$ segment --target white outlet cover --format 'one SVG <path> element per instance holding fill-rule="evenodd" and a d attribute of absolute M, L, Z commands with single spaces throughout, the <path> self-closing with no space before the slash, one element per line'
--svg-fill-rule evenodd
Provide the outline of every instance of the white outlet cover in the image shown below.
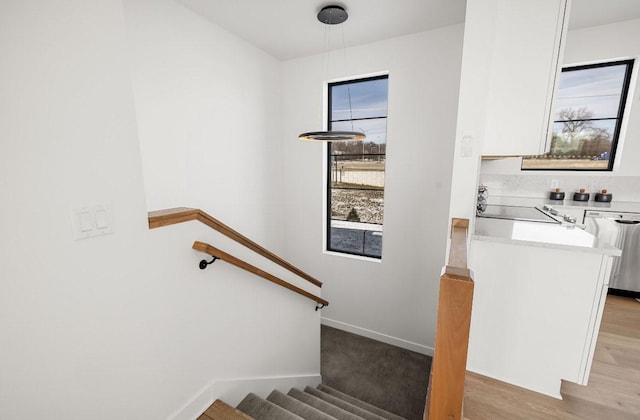
<path fill-rule="evenodd" d="M 469 131 L 464 131 L 461 141 L 460 157 L 469 157 L 473 156 L 473 147 L 474 139 L 473 132 Z"/>

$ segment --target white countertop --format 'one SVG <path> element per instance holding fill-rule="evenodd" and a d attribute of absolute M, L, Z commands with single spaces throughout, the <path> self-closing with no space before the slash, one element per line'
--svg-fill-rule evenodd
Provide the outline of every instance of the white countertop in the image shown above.
<path fill-rule="evenodd" d="M 557 224 L 476 217 L 474 233 L 472 239 L 476 240 L 507 243 L 528 246 L 559 249 L 617 256 L 621 255 L 621 251 L 577 227 L 569 227 Z"/>

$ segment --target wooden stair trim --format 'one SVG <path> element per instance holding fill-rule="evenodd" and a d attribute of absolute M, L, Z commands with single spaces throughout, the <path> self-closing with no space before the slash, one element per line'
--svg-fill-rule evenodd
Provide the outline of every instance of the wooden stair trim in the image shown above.
<path fill-rule="evenodd" d="M 448 267 L 455 267 L 459 269 L 467 269 L 467 238 L 469 225 L 469 221 L 466 219 L 462 219 L 452 218 L 451 239 Z"/>
<path fill-rule="evenodd" d="M 443 419 L 459 420 L 463 418 L 464 388 L 474 286 L 470 271 L 467 266 L 467 245 L 469 224 L 467 219 L 452 219 L 451 242 L 449 260 L 444 272 L 440 278 L 440 285 L 434 354 L 428 388 L 424 414 L 423 418 L 436 420 Z"/>
<path fill-rule="evenodd" d="M 253 420 L 253 418 L 231 406 L 222 401 L 218 399 L 196 420 Z"/>
<path fill-rule="evenodd" d="M 310 293 L 275 276 L 236 257 L 206 243 L 198 241 L 195 241 L 192 248 L 198 251 L 206 253 L 214 257 L 218 258 L 247 271 L 292 291 L 310 299 L 324 306 L 328 306 L 329 302 L 328 301 Z"/>
<path fill-rule="evenodd" d="M 148 212 L 148 218 L 149 228 L 152 229 L 179 223 L 196 220 L 208 226 L 248 248 L 315 285 L 321 288 L 323 283 L 270 251 L 221 222 L 205 212 L 199 209 L 183 207 L 175 208 Z"/>

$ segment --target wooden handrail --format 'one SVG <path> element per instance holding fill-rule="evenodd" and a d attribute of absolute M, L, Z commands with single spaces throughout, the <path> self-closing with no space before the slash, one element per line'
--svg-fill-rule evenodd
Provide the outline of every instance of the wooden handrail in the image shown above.
<path fill-rule="evenodd" d="M 275 276 L 268 273 L 248 263 L 225 252 L 206 243 L 195 241 L 192 247 L 196 250 L 206 253 L 214 257 L 225 261 L 229 263 L 252 273 L 272 282 L 288 289 L 317 302 L 319 304 L 323 306 L 328 306 L 328 301 L 312 294 Z"/>
<path fill-rule="evenodd" d="M 467 266 L 467 243 L 469 222 L 465 219 L 452 219 L 450 254 L 448 263 L 440 279 L 440 286 L 434 355 L 424 415 L 424 419 L 438 420 L 446 419 L 461 420 L 464 395 L 464 386 L 474 284 Z"/>
<path fill-rule="evenodd" d="M 289 263 L 275 254 L 219 221 L 205 212 L 199 209 L 182 207 L 150 212 L 148 213 L 149 228 L 151 229 L 189 221 L 193 220 L 197 220 L 241 244 L 268 259 L 319 287 L 322 287 L 322 282 Z"/>

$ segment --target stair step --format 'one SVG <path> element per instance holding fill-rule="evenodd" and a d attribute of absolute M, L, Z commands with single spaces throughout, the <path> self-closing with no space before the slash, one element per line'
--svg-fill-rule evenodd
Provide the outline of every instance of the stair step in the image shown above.
<path fill-rule="evenodd" d="M 304 390 L 304 392 L 310 394 L 327 402 L 331 404 L 341 408 L 366 420 L 385 420 L 385 418 L 350 403 L 334 396 L 311 387 L 307 386 Z"/>
<path fill-rule="evenodd" d="M 404 418 L 373 405 L 323 384 L 321 384 L 316 388 L 321 391 L 334 396 L 354 405 L 364 409 L 388 420 L 405 420 Z"/>
<path fill-rule="evenodd" d="M 196 420 L 251 420 L 252 418 L 246 414 L 229 405 L 218 399 Z"/>
<path fill-rule="evenodd" d="M 306 387 L 303 391 L 292 387 L 287 395 L 275 389 L 265 400 L 253 393 L 248 394 L 235 409 L 218 399 L 196 420 L 338 420 L 406 420 L 401 417 L 358 399 L 328 386 L 320 384 L 317 388 Z"/>
<path fill-rule="evenodd" d="M 237 409 L 257 420 L 271 420 L 275 419 L 282 420 L 302 420 L 302 418 L 286 410 L 281 407 L 258 396 L 252 393 L 250 393 L 238 404 Z"/>
<path fill-rule="evenodd" d="M 362 420 L 362 418 L 319 398 L 295 388 L 293 388 L 286 394 L 292 397 L 327 414 L 339 420 Z"/>
<path fill-rule="evenodd" d="M 267 400 L 307 420 L 335 420 L 335 418 L 315 408 L 277 390 L 274 390 L 267 398 Z"/>

